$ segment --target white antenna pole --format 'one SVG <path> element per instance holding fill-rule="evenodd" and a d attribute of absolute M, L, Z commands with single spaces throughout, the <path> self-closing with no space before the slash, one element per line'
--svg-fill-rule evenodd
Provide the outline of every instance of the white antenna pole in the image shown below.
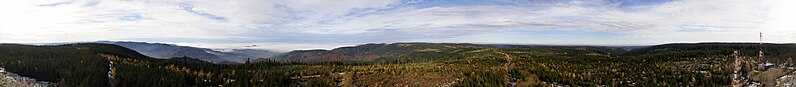
<path fill-rule="evenodd" d="M 763 57 L 764 57 L 763 50 L 763 45 L 762 34 L 762 30 L 760 30 L 759 35 L 760 41 L 758 46 L 759 54 L 758 56 L 759 64 L 764 64 Z"/>

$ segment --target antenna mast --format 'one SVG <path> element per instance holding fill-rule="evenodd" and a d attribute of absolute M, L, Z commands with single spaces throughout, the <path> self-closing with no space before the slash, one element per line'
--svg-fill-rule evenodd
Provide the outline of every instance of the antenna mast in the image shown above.
<path fill-rule="evenodd" d="M 759 54 L 758 58 L 759 60 L 759 64 L 763 64 L 764 63 L 763 60 L 764 55 L 763 50 L 763 44 L 762 31 L 760 31 L 760 41 L 758 46 Z"/>

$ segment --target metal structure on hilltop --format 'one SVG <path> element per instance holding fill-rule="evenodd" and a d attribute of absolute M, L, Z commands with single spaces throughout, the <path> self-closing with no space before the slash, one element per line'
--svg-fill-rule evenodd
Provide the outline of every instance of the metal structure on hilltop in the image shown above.
<path fill-rule="evenodd" d="M 762 33 L 762 30 L 759 35 L 760 35 L 760 41 L 758 47 L 759 52 L 758 59 L 758 61 L 759 59 L 758 64 L 762 65 L 766 63 L 763 61 L 764 55 L 763 50 L 763 46 Z"/>
<path fill-rule="evenodd" d="M 774 65 L 770 63 L 766 63 L 764 60 L 764 51 L 763 53 L 764 48 L 764 44 L 762 38 L 763 40 L 762 34 L 762 30 L 760 33 L 760 41 L 758 47 L 758 69 L 762 70 L 760 71 L 765 71 L 769 69 L 770 68 L 774 67 Z"/>

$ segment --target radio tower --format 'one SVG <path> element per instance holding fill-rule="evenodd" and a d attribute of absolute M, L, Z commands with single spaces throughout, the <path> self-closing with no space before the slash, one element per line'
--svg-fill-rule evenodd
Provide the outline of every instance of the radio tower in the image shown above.
<path fill-rule="evenodd" d="M 762 30 L 760 33 L 760 40 L 758 48 L 759 52 L 758 58 L 759 62 L 758 63 L 762 65 L 763 63 L 764 65 L 763 56 L 764 58 L 763 47 L 762 34 Z"/>

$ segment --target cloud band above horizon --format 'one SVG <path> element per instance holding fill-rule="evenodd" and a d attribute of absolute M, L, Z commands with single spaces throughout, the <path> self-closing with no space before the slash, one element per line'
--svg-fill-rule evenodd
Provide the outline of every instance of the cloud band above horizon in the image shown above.
<path fill-rule="evenodd" d="M 583 1 L 549 0 L 490 0 L 480 1 L 458 0 L 346 0 L 342 1 L 306 0 L 201 0 L 197 1 L 181 0 L 45 0 L 38 1 L 20 0 L 0 1 L 0 43 L 36 43 L 114 40 L 176 43 L 187 45 L 222 48 L 258 44 L 267 49 L 293 49 L 330 48 L 335 46 L 365 43 L 400 42 L 442 42 L 541 44 L 623 45 L 644 45 L 677 42 L 753 42 L 758 40 L 757 35 L 760 31 L 765 32 L 767 42 L 796 42 L 796 30 L 792 29 L 793 17 L 792 7 L 787 4 L 794 1 L 780 0 L 587 0 Z M 282 47 L 269 47 L 261 44 L 273 45 Z"/>

